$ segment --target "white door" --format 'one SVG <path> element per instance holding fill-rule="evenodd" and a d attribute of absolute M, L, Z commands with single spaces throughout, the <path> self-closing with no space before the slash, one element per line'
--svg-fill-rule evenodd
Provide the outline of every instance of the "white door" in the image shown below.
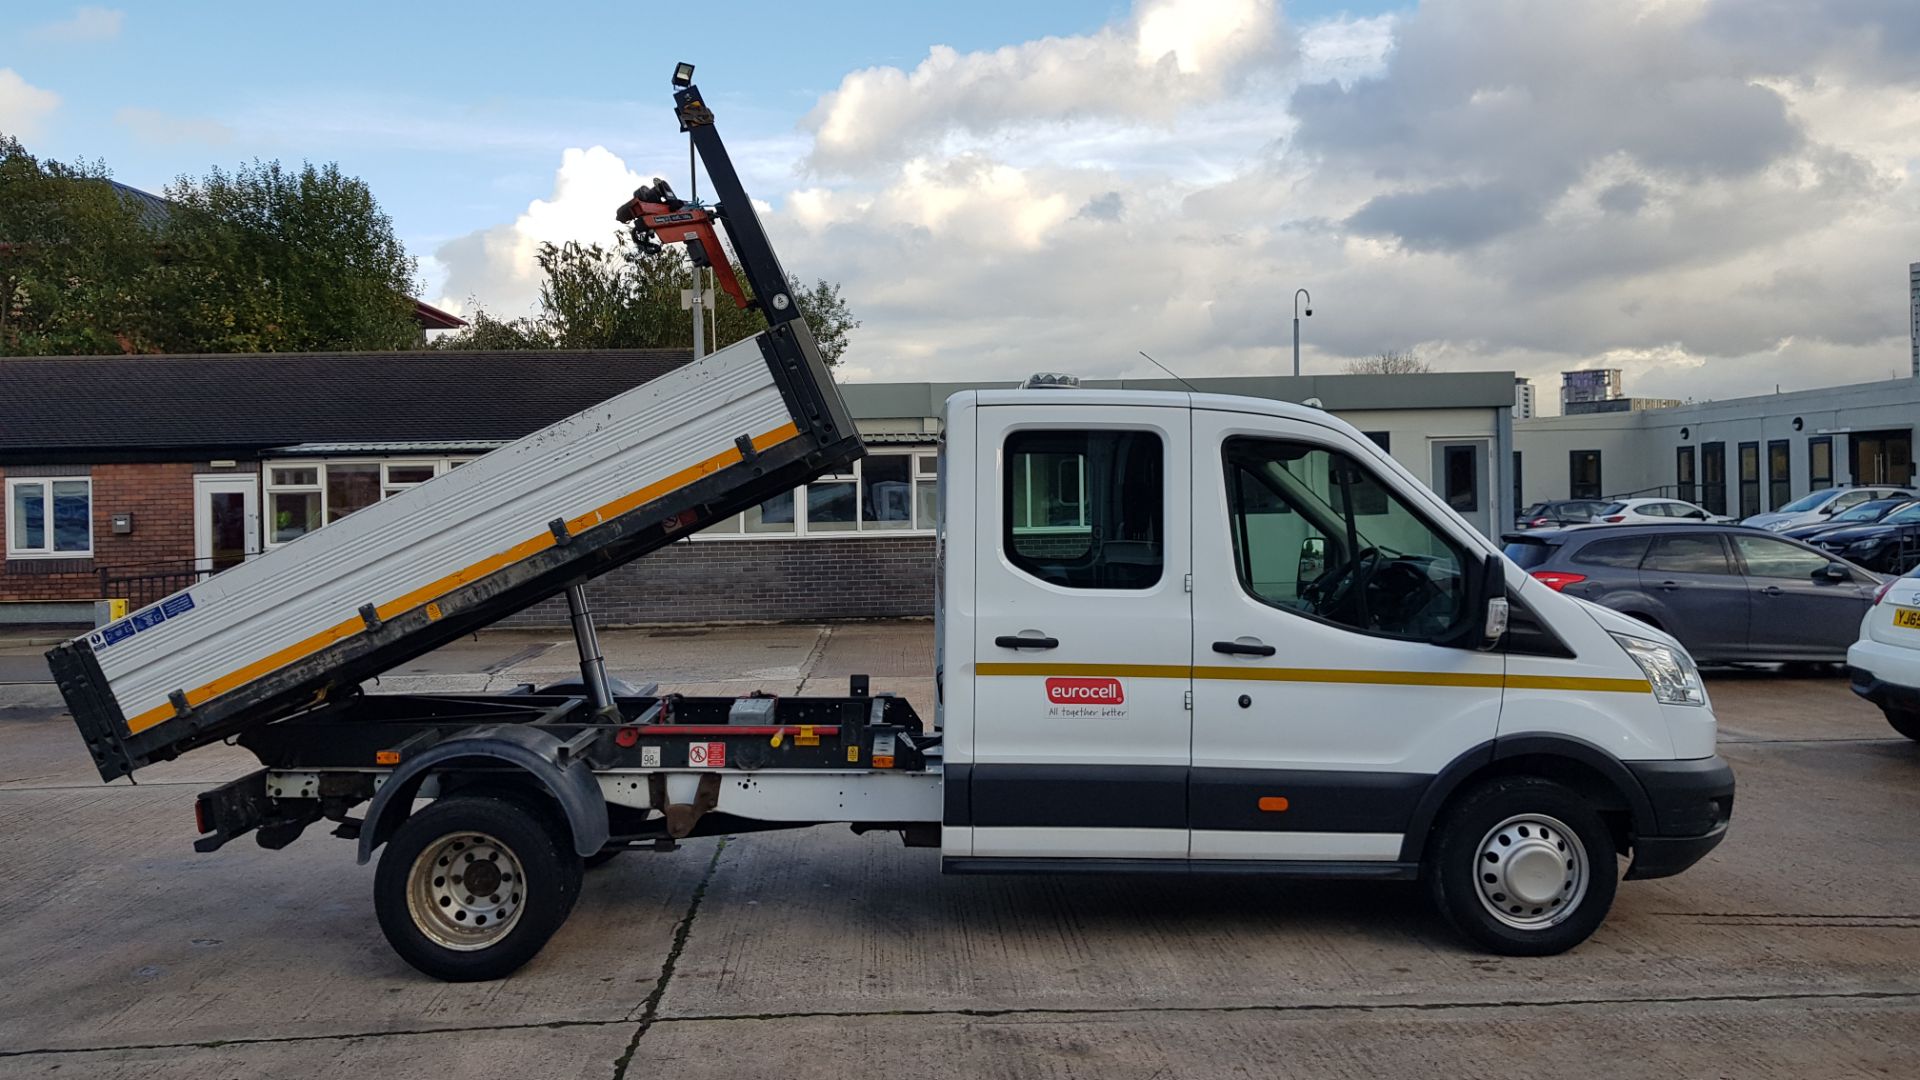
<path fill-rule="evenodd" d="M 1435 775 L 1458 756 L 1495 738 L 1502 696 L 1504 655 L 1435 644 L 1480 621 L 1468 608 L 1468 567 L 1483 557 L 1459 521 L 1448 519 L 1429 495 L 1384 483 L 1392 469 L 1359 441 L 1333 428 L 1268 416 L 1194 411 L 1194 739 L 1190 807 L 1193 858 L 1396 862 L 1409 817 Z"/>
<path fill-rule="evenodd" d="M 1085 422 L 1021 423 L 1033 409 L 983 407 L 978 411 L 977 476 L 976 528 L 974 757 L 969 780 L 973 856 L 1151 858 L 1184 859 L 1187 853 L 1186 776 L 1190 755 L 1189 469 L 1187 409 L 1087 405 Z"/>
<path fill-rule="evenodd" d="M 258 502 L 258 478 L 251 475 L 194 477 L 195 568 L 203 577 L 235 565 L 261 552 Z"/>

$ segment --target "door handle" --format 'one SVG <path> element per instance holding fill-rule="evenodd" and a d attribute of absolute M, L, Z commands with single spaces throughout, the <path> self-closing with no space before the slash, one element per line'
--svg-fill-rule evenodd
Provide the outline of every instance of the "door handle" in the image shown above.
<path fill-rule="evenodd" d="M 1661 582 L 1659 587 L 1664 591 L 1678 591 L 1681 587 L 1679 583 L 1674 581 L 1669 580 Z"/>
<path fill-rule="evenodd" d="M 1783 589 L 1778 586 L 1770 585 L 1763 590 L 1763 594 L 1771 597 L 1783 595 Z"/>
<path fill-rule="evenodd" d="M 1270 657 L 1276 654 L 1277 650 L 1274 646 L 1262 644 L 1250 644 L 1233 641 L 1215 641 L 1212 646 L 1213 651 L 1225 654 Z"/>
<path fill-rule="evenodd" d="M 996 646 L 1013 649 L 1031 648 L 1036 649 L 1052 649 L 1058 647 L 1059 643 L 1055 637 L 1030 637 L 1015 635 L 1002 635 L 995 638 Z"/>

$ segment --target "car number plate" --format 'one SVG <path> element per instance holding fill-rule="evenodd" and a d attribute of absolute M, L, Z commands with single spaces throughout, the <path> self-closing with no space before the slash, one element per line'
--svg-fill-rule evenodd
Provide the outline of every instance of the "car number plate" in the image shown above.
<path fill-rule="evenodd" d="M 1896 607 L 1893 613 L 1893 625 L 1897 627 L 1920 630 L 1920 609 L 1901 607 Z"/>

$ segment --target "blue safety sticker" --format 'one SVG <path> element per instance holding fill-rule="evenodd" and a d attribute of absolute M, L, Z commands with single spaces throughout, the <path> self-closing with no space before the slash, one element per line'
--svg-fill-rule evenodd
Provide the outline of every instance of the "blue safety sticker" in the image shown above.
<path fill-rule="evenodd" d="M 109 646 L 134 635 L 135 629 L 130 620 L 123 620 L 103 628 L 96 636 L 98 647 Z"/>
<path fill-rule="evenodd" d="M 160 608 L 154 607 L 134 614 L 129 621 L 136 632 L 147 630 L 165 621 L 167 616 Z"/>
<path fill-rule="evenodd" d="M 182 593 L 168 598 L 162 602 L 160 609 L 167 618 L 177 617 L 186 612 L 193 610 L 194 602 L 190 593 Z"/>

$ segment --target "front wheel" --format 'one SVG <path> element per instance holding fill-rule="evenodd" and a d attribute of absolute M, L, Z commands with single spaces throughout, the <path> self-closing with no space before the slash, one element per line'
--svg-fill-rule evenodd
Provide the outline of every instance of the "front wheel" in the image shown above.
<path fill-rule="evenodd" d="M 1909 739 L 1920 741 L 1920 712 L 1891 709 L 1883 709 L 1887 721 L 1897 733 Z"/>
<path fill-rule="evenodd" d="M 1501 955 L 1540 956 L 1562 953 L 1586 940 L 1606 917 L 1617 888 L 1617 868 L 1611 834 L 1597 812 L 1578 794 L 1559 784 L 1537 777 L 1509 777 L 1490 781 L 1467 792 L 1445 815 L 1429 848 L 1425 873 L 1437 905 L 1457 930 L 1478 945 Z"/>
<path fill-rule="evenodd" d="M 513 800 L 490 796 L 459 796 L 439 799 L 404 822 L 384 849 L 375 877 L 375 910 L 383 932 L 396 952 L 419 971 L 447 981 L 475 981 L 504 977 L 530 960 L 559 928 L 571 907 L 568 883 L 578 881 L 578 855 L 563 848 L 552 831 L 529 808 Z"/>

